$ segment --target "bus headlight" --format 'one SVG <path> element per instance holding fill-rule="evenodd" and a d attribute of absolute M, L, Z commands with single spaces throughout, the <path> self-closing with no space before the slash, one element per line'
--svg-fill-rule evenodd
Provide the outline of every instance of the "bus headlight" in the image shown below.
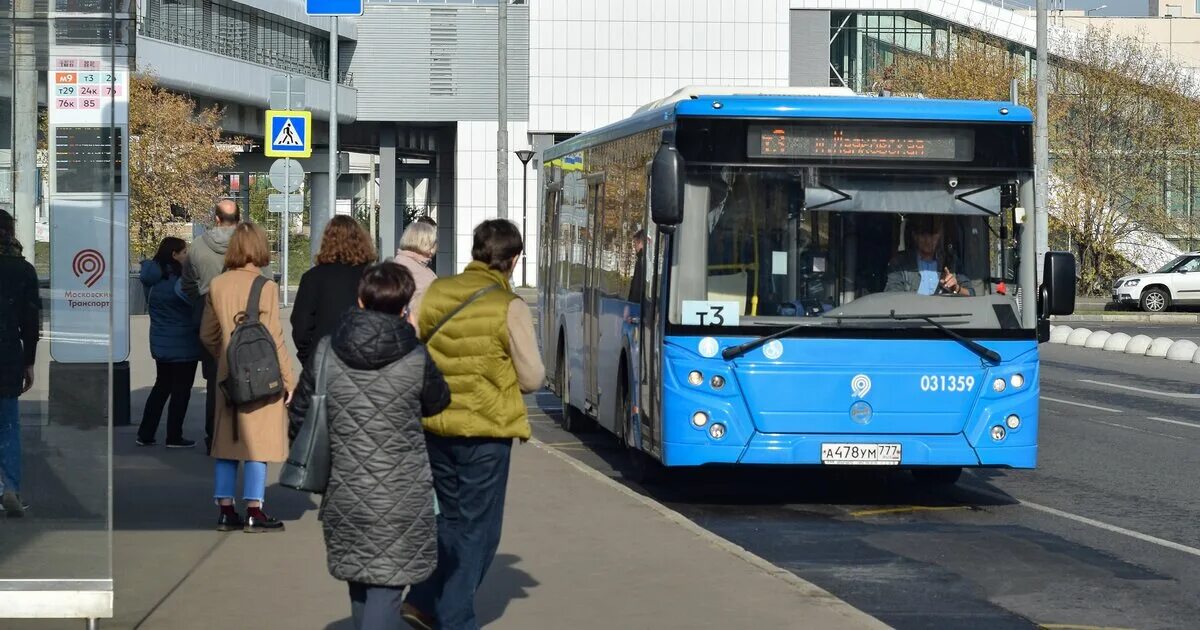
<path fill-rule="evenodd" d="M 726 428 L 724 424 L 719 423 L 715 423 L 710 427 L 708 432 L 711 438 L 718 440 L 722 439 L 726 432 Z"/>
<path fill-rule="evenodd" d="M 1004 427 L 1000 425 L 994 425 L 991 430 L 991 436 L 994 441 L 998 442 L 1004 440 L 1006 436 L 1006 431 Z"/>
<path fill-rule="evenodd" d="M 1021 423 L 1020 417 L 1014 414 L 1008 416 L 1005 423 L 1009 430 L 1015 430 L 1019 428 Z"/>
<path fill-rule="evenodd" d="M 709 421 L 709 417 L 707 413 L 703 411 L 698 411 L 693 414 L 691 421 L 693 425 L 698 428 L 704 427 Z"/>
<path fill-rule="evenodd" d="M 996 378 L 993 383 L 993 389 L 996 393 L 1000 393 L 1005 390 L 1007 385 L 1005 380 L 1002 378 Z"/>
<path fill-rule="evenodd" d="M 1025 384 L 1025 380 L 1022 374 L 1018 373 L 1010 376 L 1010 382 L 1013 387 L 1019 389 Z"/>
<path fill-rule="evenodd" d="M 710 383 L 712 388 L 716 390 L 719 390 L 723 388 L 725 384 L 725 380 L 722 376 L 718 375 L 714 375 L 711 379 Z"/>
<path fill-rule="evenodd" d="M 702 384 L 704 379 L 703 374 L 699 371 L 691 371 L 688 376 L 688 381 L 690 385 L 694 386 L 698 386 Z"/>

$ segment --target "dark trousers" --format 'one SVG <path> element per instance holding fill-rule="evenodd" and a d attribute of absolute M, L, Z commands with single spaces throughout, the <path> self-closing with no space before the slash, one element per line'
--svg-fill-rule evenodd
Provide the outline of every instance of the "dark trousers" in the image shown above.
<path fill-rule="evenodd" d="M 402 619 L 400 610 L 403 599 L 404 587 L 377 586 L 356 582 L 348 582 L 352 613 L 353 625 L 356 630 L 404 630 L 409 627 Z"/>
<path fill-rule="evenodd" d="M 475 630 L 479 628 L 474 609 L 475 595 L 494 558 L 500 541 L 505 495 L 510 464 L 512 439 L 448 438 L 426 433 L 426 443 L 441 513 L 438 517 L 438 568 L 429 579 L 413 587 L 406 601 L 423 612 L 436 617 L 440 630 Z"/>
<path fill-rule="evenodd" d="M 182 429 L 190 399 L 198 362 L 194 361 L 180 362 L 170 362 L 156 361 L 157 375 L 155 383 L 146 402 L 143 417 L 138 432 L 138 437 L 144 441 L 154 440 L 163 411 L 169 400 L 167 430 L 166 438 L 168 443 L 182 440 Z"/>
<path fill-rule="evenodd" d="M 217 389 L 218 385 L 216 377 L 217 369 L 217 360 L 202 348 L 201 353 L 202 374 L 206 381 L 205 426 L 205 438 L 206 452 L 211 453 L 214 425 L 215 410 L 217 403 Z"/>

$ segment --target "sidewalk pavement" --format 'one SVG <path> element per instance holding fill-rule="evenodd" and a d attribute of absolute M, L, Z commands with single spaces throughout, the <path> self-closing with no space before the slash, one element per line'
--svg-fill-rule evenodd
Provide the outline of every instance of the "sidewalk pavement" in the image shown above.
<path fill-rule="evenodd" d="M 476 600 L 481 623 L 495 629 L 722 628 L 880 628 L 884 625 L 813 585 L 709 533 L 682 516 L 642 496 L 561 453 L 534 442 L 515 446 L 501 550 Z M 134 446 L 135 426 L 114 429 L 114 566 L 116 615 L 100 627 L 177 630 L 246 627 L 301 629 L 350 629 L 347 587 L 328 575 L 316 497 L 277 486 L 278 466 L 272 466 L 266 511 L 286 522 L 287 531 L 276 535 L 214 532 L 216 510 L 211 501 L 212 461 L 199 450 L 181 451 Z M 147 354 L 145 317 L 134 317 L 131 377 L 135 425 L 153 380 L 154 367 Z M 203 430 L 203 382 L 198 376 L 184 434 L 201 439 Z M 17 630 L 78 629 L 77 621 L 3 621 L 0 626 Z"/>
<path fill-rule="evenodd" d="M 589 474 L 552 450 L 533 443 L 515 446 L 502 545 L 476 604 L 482 624 L 495 629 L 570 628 L 577 630 L 620 628 L 867 628 L 884 626 L 823 591 L 797 579 L 780 579 L 768 566 L 669 513 L 595 473 Z M 141 464 L 126 467 L 122 479 L 137 477 L 171 487 L 173 475 L 194 491 L 173 493 L 171 503 L 151 508 L 157 513 L 191 516 L 171 519 L 179 529 L 163 531 L 158 523 L 139 533 L 118 531 L 116 619 L 105 627 L 183 630 L 257 625 L 272 628 L 349 628 L 349 607 L 344 585 L 328 576 L 316 506 L 303 496 L 275 486 L 267 503 L 273 513 L 289 519 L 286 532 L 276 535 L 221 534 L 208 530 L 213 511 L 203 498 L 209 470 L 202 457 L 163 452 L 131 456 Z M 145 474 L 151 461 L 177 458 L 187 466 L 170 465 L 175 475 Z"/>

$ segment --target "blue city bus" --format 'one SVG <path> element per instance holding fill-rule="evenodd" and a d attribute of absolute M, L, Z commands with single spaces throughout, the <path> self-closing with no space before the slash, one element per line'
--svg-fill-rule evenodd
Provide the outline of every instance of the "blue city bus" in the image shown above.
<path fill-rule="evenodd" d="M 692 93 L 659 102 L 620 122 L 577 136 L 546 150 L 542 163 L 545 201 L 539 243 L 540 336 L 552 388 L 562 399 L 564 425 L 573 432 L 597 425 L 617 435 L 632 454 L 631 475 L 642 476 L 670 467 L 711 465 L 894 466 L 930 482 L 954 483 L 964 467 L 1033 468 L 1038 454 L 1038 343 L 1047 339 L 1049 315 L 1070 313 L 1074 308 L 1075 259 L 1060 251 L 1043 254 L 1043 282 L 1038 286 L 1033 177 L 1033 115 L 1015 103 L 797 94 L 788 88 L 760 93 Z"/>

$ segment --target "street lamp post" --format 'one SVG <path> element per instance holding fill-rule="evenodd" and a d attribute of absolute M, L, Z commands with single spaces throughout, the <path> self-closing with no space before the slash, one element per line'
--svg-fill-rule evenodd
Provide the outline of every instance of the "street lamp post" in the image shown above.
<path fill-rule="evenodd" d="M 1179 9 L 1182 14 L 1182 6 L 1174 4 L 1165 5 L 1167 12 L 1166 19 L 1167 17 L 1169 24 L 1169 33 L 1168 56 L 1169 60 L 1173 60 L 1173 26 L 1175 14 L 1170 9 Z"/>
<path fill-rule="evenodd" d="M 527 237 L 527 182 L 528 164 L 534 155 L 534 151 L 527 149 L 515 151 L 516 155 L 523 165 L 522 190 L 522 238 L 525 242 L 525 246 L 522 252 L 522 286 L 528 286 L 527 279 L 527 261 L 525 251 L 529 248 L 529 243 Z"/>
<path fill-rule="evenodd" d="M 1092 12 L 1101 10 L 1106 9 L 1108 5 L 1100 5 L 1100 6 L 1088 9 L 1085 12 L 1085 16 L 1090 17 Z"/>

